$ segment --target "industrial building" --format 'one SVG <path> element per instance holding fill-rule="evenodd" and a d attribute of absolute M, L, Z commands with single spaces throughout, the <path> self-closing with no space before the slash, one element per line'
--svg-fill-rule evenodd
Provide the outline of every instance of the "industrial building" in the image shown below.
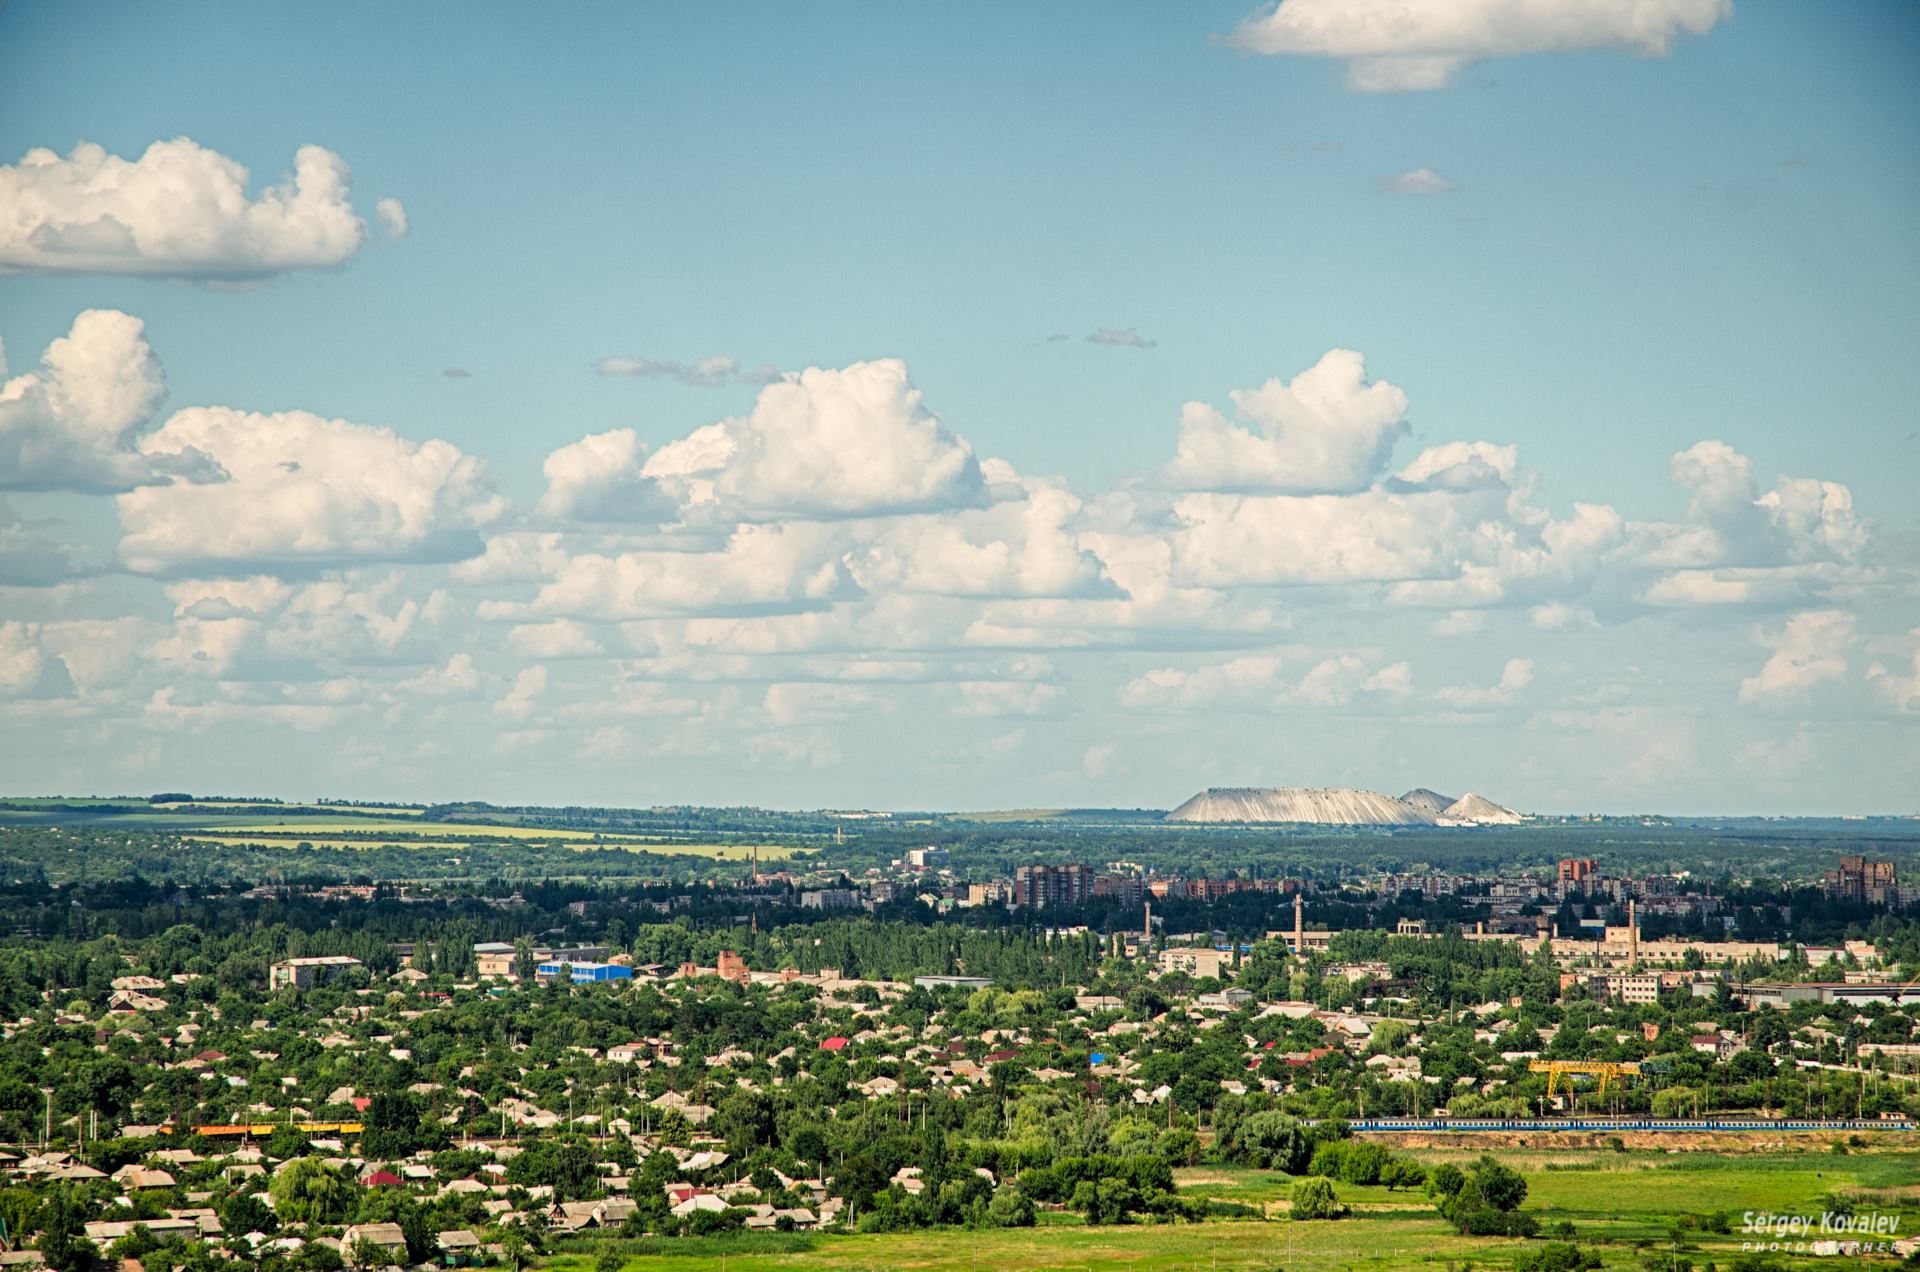
<path fill-rule="evenodd" d="M 1852 1005 L 1885 1004 L 1910 1008 L 1920 1004 L 1920 985 L 1831 982 L 1802 982 L 1798 983 L 1753 983 L 1733 988 L 1733 996 L 1749 1010 L 1762 1006 L 1785 1008 L 1797 1003 L 1808 1002 Z"/>
<path fill-rule="evenodd" d="M 632 967 L 626 965 L 600 962 L 541 962 L 537 967 L 536 978 L 545 984 L 561 977 L 563 968 L 568 970 L 572 983 L 579 984 L 632 979 Z"/>

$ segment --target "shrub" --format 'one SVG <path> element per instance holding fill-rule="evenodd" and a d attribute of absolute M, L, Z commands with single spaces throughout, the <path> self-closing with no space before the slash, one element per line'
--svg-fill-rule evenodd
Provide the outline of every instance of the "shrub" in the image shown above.
<path fill-rule="evenodd" d="M 1400 1187 L 1414 1188 L 1423 1185 L 1428 1177 L 1426 1167 L 1409 1158 L 1394 1158 L 1382 1169 L 1379 1181 L 1391 1190 Z"/>
<path fill-rule="evenodd" d="M 1469 1181 L 1495 1210 L 1514 1211 L 1525 1199 L 1528 1189 L 1524 1178 L 1518 1172 L 1504 1166 L 1489 1155 L 1483 1154 L 1468 1174 Z"/>
<path fill-rule="evenodd" d="M 1515 1272 L 1589 1272 L 1602 1266 L 1602 1260 L 1596 1252 L 1585 1250 L 1574 1244 L 1561 1242 L 1548 1242 L 1536 1250 L 1522 1254 L 1514 1263 Z"/>
<path fill-rule="evenodd" d="M 1341 1166 L 1340 1178 L 1345 1182 L 1357 1185 L 1370 1185 L 1380 1182 L 1383 1170 L 1391 1159 L 1388 1151 L 1377 1143 L 1354 1143 L 1349 1145 Z"/>
<path fill-rule="evenodd" d="M 1347 1142 L 1337 1141 L 1322 1143 L 1313 1150 L 1307 1174 L 1332 1179 L 1343 1178 L 1347 1156 L 1352 1145 Z"/>
<path fill-rule="evenodd" d="M 990 1226 L 999 1228 L 1032 1227 L 1036 1221 L 1036 1209 L 1031 1198 L 1020 1190 L 1003 1188 L 996 1193 L 987 1207 L 987 1222 Z"/>
<path fill-rule="evenodd" d="M 1307 1177 L 1294 1185 L 1291 1194 L 1291 1218 L 1304 1220 L 1337 1218 L 1344 1212 L 1331 1181 L 1316 1175 Z"/>
<path fill-rule="evenodd" d="M 1502 1165 L 1490 1155 L 1484 1154 L 1464 1173 L 1448 1166 L 1436 1167 L 1429 1182 L 1429 1194 L 1435 1199 L 1436 1207 L 1464 1235 L 1505 1235 L 1532 1236 L 1539 1228 L 1534 1218 L 1516 1213 L 1528 1191 L 1522 1175 Z"/>
<path fill-rule="evenodd" d="M 1235 1159 L 1250 1165 L 1299 1174 L 1306 1170 L 1312 1151 L 1312 1138 L 1297 1120 L 1283 1113 L 1269 1111 L 1250 1115 L 1240 1123 L 1235 1133 L 1232 1155 Z"/>
<path fill-rule="evenodd" d="M 1532 1237 L 1538 1235 L 1538 1222 L 1530 1215 L 1519 1212 L 1505 1212 L 1482 1206 L 1470 1208 L 1459 1208 L 1450 1217 L 1460 1235 Z"/>
<path fill-rule="evenodd" d="M 739 1229 L 743 1224 L 745 1216 L 744 1212 L 731 1208 L 721 1211 L 696 1210 L 688 1218 L 688 1233 L 696 1237 L 714 1235 Z"/>
<path fill-rule="evenodd" d="M 1192 1131 L 1185 1128 L 1175 1128 L 1163 1132 L 1158 1139 L 1157 1152 L 1172 1164 L 1186 1166 L 1194 1165 L 1198 1161 L 1201 1148 L 1199 1137 Z"/>

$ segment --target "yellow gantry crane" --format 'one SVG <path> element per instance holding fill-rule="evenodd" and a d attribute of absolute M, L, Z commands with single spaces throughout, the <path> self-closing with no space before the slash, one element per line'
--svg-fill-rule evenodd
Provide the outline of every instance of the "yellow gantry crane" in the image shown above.
<path fill-rule="evenodd" d="M 1599 1080 L 1599 1093 L 1603 1098 L 1608 1087 L 1616 1078 L 1626 1075 L 1639 1075 L 1641 1066 L 1635 1062 L 1621 1062 L 1542 1060 L 1536 1059 L 1529 1062 L 1529 1071 L 1536 1073 L 1546 1073 L 1548 1077 L 1548 1097 L 1553 1098 L 1560 1078 L 1578 1075 L 1597 1076 Z"/>

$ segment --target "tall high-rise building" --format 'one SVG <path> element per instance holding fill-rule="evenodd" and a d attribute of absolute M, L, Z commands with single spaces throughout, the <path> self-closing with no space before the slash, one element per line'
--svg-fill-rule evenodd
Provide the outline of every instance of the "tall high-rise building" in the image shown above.
<path fill-rule="evenodd" d="M 1563 890 L 1570 886 L 1579 886 L 1595 871 L 1595 862 L 1591 859 L 1561 859 L 1558 863 L 1558 881 Z"/>
<path fill-rule="evenodd" d="M 1093 872 L 1089 866 L 1078 864 L 1055 866 L 1037 864 L 1016 867 L 1013 906 L 1037 909 L 1082 905 L 1093 896 Z"/>
<path fill-rule="evenodd" d="M 1827 895 L 1840 900 L 1885 904 L 1897 900 L 1897 870 L 1893 861 L 1870 861 L 1859 855 L 1842 856 L 1837 870 L 1823 872 L 1822 886 Z"/>

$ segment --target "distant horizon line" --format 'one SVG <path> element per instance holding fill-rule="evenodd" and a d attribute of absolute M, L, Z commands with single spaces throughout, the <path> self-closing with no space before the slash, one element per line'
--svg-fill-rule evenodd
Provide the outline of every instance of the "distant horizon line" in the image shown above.
<path fill-rule="evenodd" d="M 919 814 L 966 818 L 1013 814 L 1134 813 L 1161 818 L 1179 806 L 1069 804 L 958 808 L 906 805 L 890 807 L 846 803 L 805 807 L 744 802 L 544 803 L 503 799 L 451 798 L 391 798 L 218 793 L 192 796 L 187 802 L 257 802 L 265 804 L 328 804 L 344 807 L 390 808 L 471 805 L 498 808 L 646 810 L 671 808 L 704 811 L 748 810 L 789 815 L 894 817 Z M 1920 808 L 1901 811 L 1769 812 L 1679 812 L 1638 809 L 1628 811 L 1535 809 L 1521 814 L 1529 818 L 1574 819 L 1596 817 L 1615 819 L 1651 817 L 1692 821 L 1734 820 L 1795 821 L 1920 821 Z M 1312 826 L 1333 829 L 1518 829 L 1513 826 L 1430 825 L 1317 822 L 1200 821 L 1173 823 L 1183 828 L 1229 828 L 1263 826 Z M 54 792 L 0 794 L 0 805 L 24 801 L 151 801 L 154 794 L 174 793 L 163 789 L 152 793 L 124 792 L 115 794 Z M 1202 790 L 1243 789 L 1231 787 L 1207 787 Z M 1293 789 L 1370 789 L 1335 787 Z"/>

